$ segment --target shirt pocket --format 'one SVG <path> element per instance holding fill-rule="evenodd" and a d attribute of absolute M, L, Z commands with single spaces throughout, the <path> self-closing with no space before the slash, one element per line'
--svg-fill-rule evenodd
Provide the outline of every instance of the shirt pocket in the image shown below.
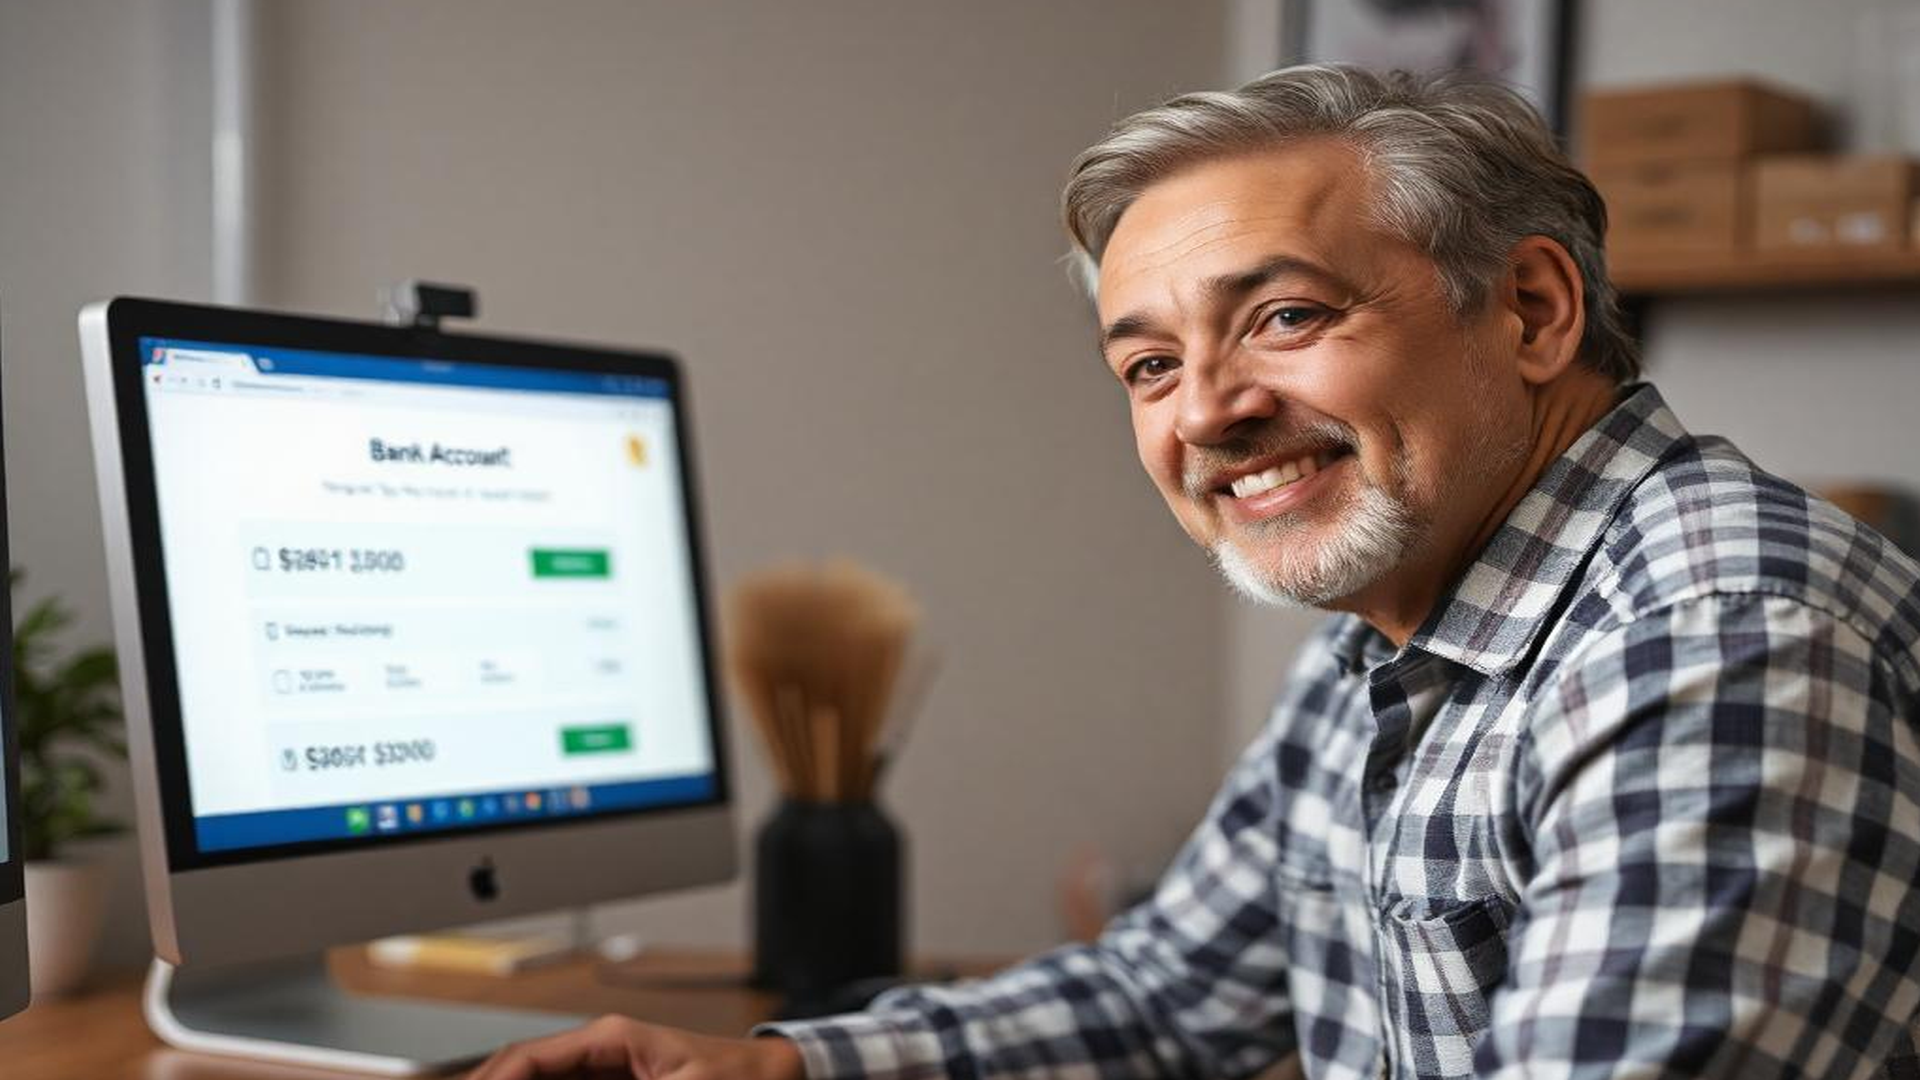
<path fill-rule="evenodd" d="M 1401 901 L 1382 911 L 1379 927 L 1379 956 L 1384 1004 L 1389 1014 L 1388 1033 L 1394 1044 L 1394 1076 L 1426 1079 L 1472 1076 L 1473 1045 L 1490 1024 L 1489 997 L 1505 978 L 1507 966 L 1506 936 L 1514 915 L 1512 905 L 1496 895 L 1473 900 Z"/>

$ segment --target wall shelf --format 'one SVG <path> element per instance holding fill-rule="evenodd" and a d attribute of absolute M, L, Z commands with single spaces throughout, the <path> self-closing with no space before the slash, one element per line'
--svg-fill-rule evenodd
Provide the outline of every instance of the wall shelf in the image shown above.
<path fill-rule="evenodd" d="M 1827 260 L 1802 255 L 1787 257 L 1752 252 L 1715 256 L 1624 256 L 1611 259 L 1610 275 L 1618 292 L 1637 301 L 1676 295 L 1778 291 L 1799 288 L 1832 289 L 1908 287 L 1920 290 L 1920 250 L 1903 252 L 1837 255 Z"/>

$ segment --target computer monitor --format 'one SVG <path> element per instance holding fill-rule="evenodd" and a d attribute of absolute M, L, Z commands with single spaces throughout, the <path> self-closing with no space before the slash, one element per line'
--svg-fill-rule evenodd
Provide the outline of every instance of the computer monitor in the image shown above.
<path fill-rule="evenodd" d="M 12 626 L 9 591 L 0 591 L 0 1019 L 24 1009 L 30 997 L 20 810 L 19 743 L 12 688 Z M 0 469 L 0 566 L 11 567 L 7 541 L 4 473 Z"/>
<path fill-rule="evenodd" d="M 284 985 L 311 979 L 320 949 L 383 935 L 571 906 L 723 880 L 734 873 L 735 855 L 682 368 L 663 354 L 121 298 L 85 309 L 80 325 L 127 712 L 140 842 L 161 991 L 149 990 L 149 1020 L 176 1044 L 364 1068 L 409 1069 L 471 1057 L 522 1034 L 497 1015 L 437 1048 L 416 1049 L 417 1019 L 398 1025 L 395 1048 L 366 1032 L 237 1032 L 231 1011 L 264 999 L 255 962 L 286 959 Z M 286 1012 L 362 1008 L 310 985 Z"/>

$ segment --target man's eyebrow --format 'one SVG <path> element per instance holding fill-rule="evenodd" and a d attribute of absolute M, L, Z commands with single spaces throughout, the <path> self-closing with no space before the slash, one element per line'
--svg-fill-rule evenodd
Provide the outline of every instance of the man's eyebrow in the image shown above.
<path fill-rule="evenodd" d="M 1101 333 L 1100 348 L 1103 353 L 1115 340 L 1133 337 L 1149 336 L 1158 325 L 1148 316 L 1139 312 L 1119 317 Z"/>
<path fill-rule="evenodd" d="M 1289 276 L 1306 277 L 1337 289 L 1347 289 L 1345 282 L 1322 266 L 1297 256 L 1282 255 L 1270 258 L 1246 270 L 1207 278 L 1201 285 L 1201 293 L 1215 306 L 1232 302 L 1280 277 Z M 1147 314 L 1136 312 L 1119 317 L 1102 331 L 1099 345 L 1103 353 L 1114 341 L 1128 337 L 1150 336 L 1158 329 L 1158 324 Z"/>
<path fill-rule="evenodd" d="M 1201 284 L 1201 292 L 1211 301 L 1218 303 L 1234 300 L 1280 277 L 1293 276 L 1310 278 L 1320 283 L 1339 287 L 1344 284 L 1338 277 L 1317 263 L 1296 256 L 1280 255 L 1268 259 L 1248 270 L 1209 278 Z"/>

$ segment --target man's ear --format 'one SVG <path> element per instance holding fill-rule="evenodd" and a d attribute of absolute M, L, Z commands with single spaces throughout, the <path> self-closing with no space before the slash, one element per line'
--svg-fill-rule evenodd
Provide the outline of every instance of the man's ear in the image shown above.
<path fill-rule="evenodd" d="M 1501 298 L 1519 322 L 1520 334 L 1515 355 L 1518 373 L 1527 382 L 1538 385 L 1554 380 L 1576 360 L 1585 324 L 1583 276 L 1564 247 L 1550 238 L 1537 235 L 1524 238 L 1511 250 L 1507 295 Z"/>

